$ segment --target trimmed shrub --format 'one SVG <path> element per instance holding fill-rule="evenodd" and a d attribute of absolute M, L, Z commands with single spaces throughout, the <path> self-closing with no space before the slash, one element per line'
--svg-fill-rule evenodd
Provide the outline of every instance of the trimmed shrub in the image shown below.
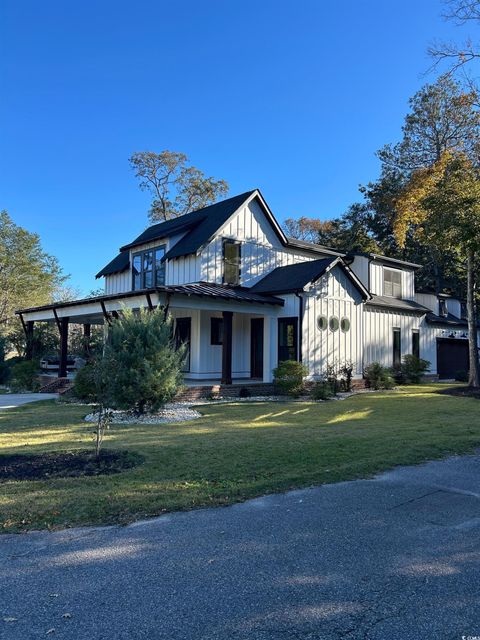
<path fill-rule="evenodd" d="M 29 391 L 33 392 L 38 391 L 40 385 L 37 376 L 38 376 L 39 366 L 38 362 L 33 360 L 17 362 L 11 369 L 10 386 L 12 391 L 19 392 Z"/>
<path fill-rule="evenodd" d="M 416 384 L 420 383 L 423 375 L 429 370 L 430 362 L 412 355 L 405 355 L 402 364 L 401 369 L 406 382 Z"/>
<path fill-rule="evenodd" d="M 98 400 L 97 385 L 95 377 L 95 366 L 92 362 L 79 369 L 75 376 L 73 386 L 73 395 L 78 399 L 92 402 L 96 402 Z"/>
<path fill-rule="evenodd" d="M 462 370 L 457 370 L 454 375 L 454 379 L 459 382 L 468 382 L 469 378 L 469 376 L 468 371 Z"/>
<path fill-rule="evenodd" d="M 307 367 L 301 363 L 293 360 L 281 361 L 278 366 L 273 370 L 274 378 L 274 383 L 279 389 L 283 393 L 297 398 L 303 392 L 304 388 L 303 381 L 308 372 Z"/>
<path fill-rule="evenodd" d="M 239 391 L 239 396 L 240 398 L 244 398 L 251 397 L 251 393 L 249 389 L 246 387 L 241 387 Z"/>
<path fill-rule="evenodd" d="M 313 386 L 311 390 L 311 395 L 314 400 L 320 400 L 325 401 L 330 399 L 335 396 L 335 391 L 330 382 L 325 380 L 321 381 L 316 381 Z"/>
<path fill-rule="evenodd" d="M 394 382 L 390 370 L 377 362 L 373 362 L 364 369 L 364 376 L 368 387 L 376 390 L 383 389 L 390 389 L 394 387 Z"/>

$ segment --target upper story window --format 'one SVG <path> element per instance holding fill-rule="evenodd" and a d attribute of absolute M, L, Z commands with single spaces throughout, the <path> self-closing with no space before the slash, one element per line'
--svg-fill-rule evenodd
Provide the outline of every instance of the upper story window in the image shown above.
<path fill-rule="evenodd" d="M 227 239 L 223 241 L 223 282 L 226 284 L 239 285 L 240 283 L 241 244 L 233 240 Z"/>
<path fill-rule="evenodd" d="M 161 261 L 165 253 L 165 245 L 146 250 L 133 254 L 132 263 L 132 286 L 133 290 L 153 288 L 157 286 L 161 286 L 165 284 L 165 263 Z"/>
<path fill-rule="evenodd" d="M 445 299 L 439 299 L 439 315 L 442 316 L 447 316 L 448 314 L 447 303 Z"/>
<path fill-rule="evenodd" d="M 398 298 L 402 298 L 402 275 L 401 271 L 394 270 L 383 267 L 383 295 Z"/>
<path fill-rule="evenodd" d="M 461 302 L 460 305 L 461 313 L 461 317 L 462 319 L 466 319 L 468 315 L 467 306 L 466 302 Z"/>

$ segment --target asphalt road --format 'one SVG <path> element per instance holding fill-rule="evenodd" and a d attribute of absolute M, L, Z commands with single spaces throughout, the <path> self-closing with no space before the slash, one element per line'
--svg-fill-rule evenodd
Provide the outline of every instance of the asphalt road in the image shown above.
<path fill-rule="evenodd" d="M 445 640 L 480 635 L 480 456 L 470 456 L 396 470 L 372 480 L 343 483 L 262 498 L 231 507 L 172 514 L 126 527 L 84 528 L 52 533 L 1 536 L 0 540 L 0 635 L 2 639 L 63 638 L 88 640 L 111 639 L 334 640 L 346 639 Z"/>
<path fill-rule="evenodd" d="M 0 411 L 2 410 L 14 408 L 29 403 L 44 400 L 54 399 L 58 397 L 58 393 L 21 393 L 17 394 L 11 393 L 13 394 L 0 394 Z"/>

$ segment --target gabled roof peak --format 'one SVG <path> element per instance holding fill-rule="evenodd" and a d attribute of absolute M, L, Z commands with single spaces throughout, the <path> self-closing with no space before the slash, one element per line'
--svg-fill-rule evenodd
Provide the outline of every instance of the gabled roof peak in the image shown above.
<path fill-rule="evenodd" d="M 158 222 L 151 225 L 130 243 L 120 248 L 120 252 L 172 234 L 191 230 L 199 225 L 209 218 L 213 224 L 218 222 L 219 226 L 223 223 L 222 221 L 226 219 L 240 207 L 242 203 L 255 193 L 258 190 L 252 190 L 226 199 L 162 222 Z"/>

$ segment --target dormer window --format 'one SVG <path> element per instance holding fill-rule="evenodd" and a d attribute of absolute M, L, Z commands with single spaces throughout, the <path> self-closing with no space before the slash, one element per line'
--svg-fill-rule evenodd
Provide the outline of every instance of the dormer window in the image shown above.
<path fill-rule="evenodd" d="M 468 315 L 466 302 L 461 302 L 461 319 L 466 319 Z"/>
<path fill-rule="evenodd" d="M 240 285 L 240 273 L 241 251 L 241 247 L 240 243 L 226 238 L 223 242 L 223 283 L 227 284 L 236 285 Z"/>
<path fill-rule="evenodd" d="M 445 317 L 449 314 L 448 313 L 447 304 L 445 299 L 439 299 L 439 315 Z"/>
<path fill-rule="evenodd" d="M 133 254 L 132 263 L 132 289 L 136 290 L 154 288 L 165 284 L 165 263 L 161 261 L 165 253 L 165 245 L 164 245 Z"/>
<path fill-rule="evenodd" d="M 384 268 L 383 271 L 383 295 L 391 297 L 400 298 L 402 297 L 402 276 L 401 271 Z"/>

